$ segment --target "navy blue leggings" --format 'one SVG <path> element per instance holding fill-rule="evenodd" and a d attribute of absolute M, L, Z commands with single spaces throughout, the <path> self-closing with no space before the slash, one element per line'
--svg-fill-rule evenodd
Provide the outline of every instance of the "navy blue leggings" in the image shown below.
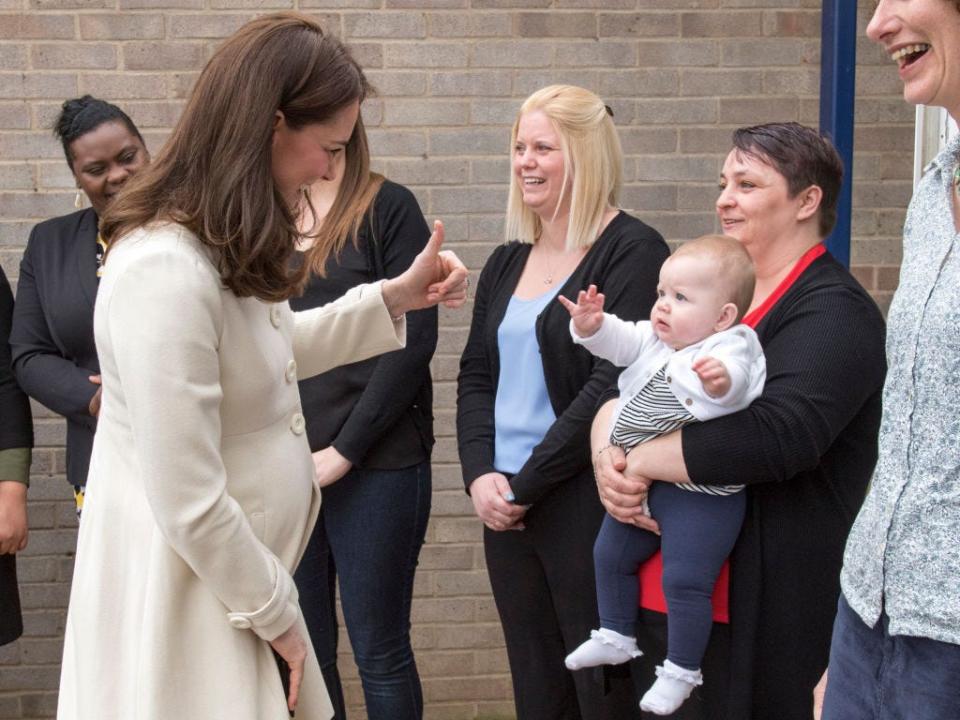
<path fill-rule="evenodd" d="M 663 588 L 668 610 L 668 659 L 678 666 L 692 670 L 699 669 L 712 626 L 712 595 L 715 583 L 724 562 L 729 555 L 742 525 L 746 506 L 746 490 L 722 497 L 680 489 L 667 482 L 655 482 L 651 488 L 648 498 L 651 514 L 659 523 L 661 536 L 605 516 L 594 547 L 594 556 L 600 625 L 630 637 L 634 637 L 638 611 L 638 590 L 637 573 L 639 566 L 661 548 L 663 556 Z"/>

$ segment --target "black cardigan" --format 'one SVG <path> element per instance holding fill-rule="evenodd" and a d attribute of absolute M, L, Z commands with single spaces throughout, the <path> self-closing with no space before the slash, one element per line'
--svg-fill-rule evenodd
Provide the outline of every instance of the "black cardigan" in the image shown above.
<path fill-rule="evenodd" d="M 688 425 L 682 431 L 683 454 L 690 477 L 695 483 L 748 484 L 748 511 L 731 559 L 730 608 L 731 645 L 729 703 L 723 716 L 740 720 L 809 720 L 812 710 L 811 691 L 827 664 L 832 624 L 839 595 L 839 574 L 846 537 L 862 502 L 876 460 L 885 364 L 883 319 L 874 302 L 845 269 L 827 253 L 813 262 L 760 322 L 756 329 L 766 356 L 767 380 L 762 396 L 746 410 L 707 422 Z"/>
<path fill-rule="evenodd" d="M 0 450 L 33 447 L 33 430 L 28 399 L 19 388 L 13 377 L 8 340 L 14 303 L 13 297 L 6 277 L 0 268 Z M 16 574 L 15 555 L 1 555 L 0 560 L 0 645 L 13 641 L 22 634 L 22 624 Z"/>
<path fill-rule="evenodd" d="M 438 310 L 434 308 L 407 313 L 407 340 L 405 349 L 334 369 L 299 383 L 310 449 L 315 452 L 331 445 L 356 466 L 367 469 L 400 469 L 428 460 L 433 445 L 432 386 L 429 365 L 438 340 Z M 359 229 L 357 247 L 348 242 L 338 257 L 331 257 L 326 266 L 326 277 L 312 275 L 302 297 L 290 299 L 293 310 L 305 310 L 334 301 L 356 285 L 399 275 L 407 268 L 429 239 L 430 231 L 413 194 L 403 186 L 385 180 L 377 195 L 370 214 Z"/>
<path fill-rule="evenodd" d="M 551 302 L 537 318 L 536 330 L 548 394 L 557 419 L 519 472 L 510 481 L 517 503 L 532 504 L 544 496 L 554 486 L 590 470 L 589 431 L 601 393 L 616 382 L 620 369 L 573 343 L 569 333 L 569 315 L 559 302 Z M 463 478 L 467 491 L 475 478 L 494 470 L 494 405 L 500 370 L 497 332 L 533 245 L 515 241 L 496 248 L 483 268 L 477 287 L 470 333 L 461 360 L 458 382 L 457 431 Z M 605 310 L 631 321 L 646 318 L 654 301 L 660 266 L 670 253 L 660 234 L 633 216 L 620 212 L 608 225 L 558 292 L 574 301 L 578 291 L 594 283 L 606 298 Z"/>
<path fill-rule="evenodd" d="M 29 396 L 67 419 L 66 459 L 68 483 L 81 486 L 86 482 L 97 419 L 89 414 L 89 403 L 98 388 L 87 378 L 100 373 L 93 331 L 94 306 L 98 285 L 96 257 L 97 214 L 90 208 L 48 220 L 35 226 L 31 232 L 21 263 L 10 340 L 14 372 L 21 387 Z"/>

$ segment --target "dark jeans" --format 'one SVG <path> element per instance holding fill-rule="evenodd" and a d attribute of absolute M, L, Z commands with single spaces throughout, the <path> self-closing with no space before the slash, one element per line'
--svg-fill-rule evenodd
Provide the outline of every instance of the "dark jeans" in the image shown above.
<path fill-rule="evenodd" d="M 410 642 L 410 613 L 414 575 L 429 516 L 431 497 L 431 471 L 429 461 L 399 470 L 354 470 L 324 490 L 320 517 L 295 576 L 304 615 L 338 720 L 345 718 L 343 693 L 336 665 L 337 645 L 337 623 L 335 611 L 335 586 L 338 576 L 344 618 L 363 686 L 368 719 L 373 720 L 420 720 L 423 708 L 421 686 Z"/>
<path fill-rule="evenodd" d="M 590 551 L 603 515 L 592 476 L 587 476 L 560 483 L 529 510 L 525 518 L 526 530 L 495 532 L 484 528 L 485 554 L 495 601 L 502 623 L 512 677 L 517 720 L 637 720 L 640 714 L 627 667 L 594 668 L 571 672 L 564 667 L 564 656 L 577 647 L 597 625 L 593 565 Z"/>
<path fill-rule="evenodd" d="M 919 637 L 888 635 L 888 616 L 884 612 L 874 628 L 868 627 L 850 607 L 841 594 L 834 628 L 830 654 L 828 683 L 822 720 L 955 720 L 960 717 L 960 645 Z"/>
<path fill-rule="evenodd" d="M 680 489 L 670 483 L 656 482 L 649 491 L 650 512 L 660 525 L 661 536 L 605 516 L 594 547 L 594 557 L 600 626 L 628 636 L 633 636 L 636 622 L 638 597 L 637 572 L 640 564 L 661 548 L 663 553 L 663 588 L 668 610 L 668 659 L 677 665 L 692 670 L 699 670 L 712 627 L 712 595 L 715 583 L 724 562 L 731 552 L 742 525 L 746 504 L 744 491 L 724 496 L 717 496 Z"/>

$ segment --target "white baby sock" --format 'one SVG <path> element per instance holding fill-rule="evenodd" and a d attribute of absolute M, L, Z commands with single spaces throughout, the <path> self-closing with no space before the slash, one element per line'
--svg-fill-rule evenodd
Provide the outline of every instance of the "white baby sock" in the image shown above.
<path fill-rule="evenodd" d="M 626 636 L 606 628 L 602 628 L 598 631 L 593 630 L 589 639 L 566 657 L 565 662 L 566 667 L 571 670 L 602 665 L 613 665 L 625 663 L 633 658 L 639 657 L 643 654 L 637 647 L 635 638 Z"/>
<path fill-rule="evenodd" d="M 694 688 L 702 684 L 702 675 L 700 670 L 688 670 L 677 665 L 666 659 L 663 665 L 656 668 L 657 680 L 644 695 L 640 702 L 640 709 L 658 715 L 669 715 L 676 711 L 689 696 Z"/>

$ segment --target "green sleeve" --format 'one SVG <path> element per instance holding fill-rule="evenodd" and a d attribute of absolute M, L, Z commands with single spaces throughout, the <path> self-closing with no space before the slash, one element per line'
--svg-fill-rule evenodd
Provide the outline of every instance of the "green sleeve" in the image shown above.
<path fill-rule="evenodd" d="M 32 453 L 30 448 L 9 448 L 11 449 L 0 450 L 0 480 L 10 480 L 20 482 L 29 486 L 29 472 L 31 463 Z"/>

